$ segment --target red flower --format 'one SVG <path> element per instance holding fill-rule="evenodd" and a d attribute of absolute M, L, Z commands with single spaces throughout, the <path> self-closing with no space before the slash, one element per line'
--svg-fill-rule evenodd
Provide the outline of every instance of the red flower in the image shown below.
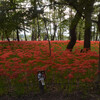
<path fill-rule="evenodd" d="M 69 73 L 71 74 L 68 74 L 68 78 L 70 81 L 70 79 L 74 78 L 73 74 Z"/>

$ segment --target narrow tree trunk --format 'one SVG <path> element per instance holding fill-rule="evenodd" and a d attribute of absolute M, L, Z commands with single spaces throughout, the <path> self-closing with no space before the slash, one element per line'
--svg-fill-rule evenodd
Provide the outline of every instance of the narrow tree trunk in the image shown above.
<path fill-rule="evenodd" d="M 52 32 L 51 25 L 51 21 L 50 24 L 50 29 L 49 27 L 50 31 L 50 39 L 52 39 L 52 35 L 51 30 Z M 49 16 L 50 18 L 50 15 Z"/>
<path fill-rule="evenodd" d="M 62 40 L 64 40 L 64 34 L 63 36 L 64 33 L 62 31 Z"/>
<path fill-rule="evenodd" d="M 62 39 L 62 29 L 60 25 L 60 27 L 59 38 L 61 41 Z M 61 17 L 60 19 L 60 24 L 61 22 Z"/>
<path fill-rule="evenodd" d="M 93 41 L 95 41 L 96 32 L 95 28 L 95 24 L 94 26 L 93 35 Z"/>
<path fill-rule="evenodd" d="M 81 39 L 81 32 L 79 32 L 78 40 L 80 41 Z"/>
<path fill-rule="evenodd" d="M 69 23 L 68 28 L 69 26 L 69 33 L 70 35 L 70 30 L 71 24 L 70 24 L 72 21 L 72 9 L 70 7 L 69 12 L 69 16 L 70 20 L 68 21 Z M 70 40 L 71 39 L 69 34 L 68 40 Z"/>
<path fill-rule="evenodd" d="M 24 29 L 24 33 L 25 41 L 27 41 L 27 38 L 25 30 L 25 22 L 23 25 Z"/>
<path fill-rule="evenodd" d="M 7 31 L 5 31 L 6 39 L 7 37 L 8 42 L 10 42 L 10 40 L 8 36 Z"/>
<path fill-rule="evenodd" d="M 60 30 L 59 39 L 62 40 L 62 35 L 61 32 L 62 34 L 61 23 L 60 25 Z M 61 22 L 61 14 L 60 16 L 60 24 Z M 60 11 L 61 13 L 61 10 Z"/>
<path fill-rule="evenodd" d="M 55 22 L 55 5 L 54 8 L 54 18 L 53 23 L 54 29 L 53 27 L 54 33 L 52 37 L 52 39 L 54 42 L 56 33 L 57 27 L 57 26 Z"/>
<path fill-rule="evenodd" d="M 56 34 L 57 26 L 54 21 L 54 33 L 52 37 L 53 42 L 55 39 Z"/>
<path fill-rule="evenodd" d="M 40 27 L 38 17 L 37 15 L 37 24 L 38 36 L 38 41 L 40 37 Z"/>
<path fill-rule="evenodd" d="M 76 34 L 76 28 L 79 21 L 81 17 L 81 16 L 82 15 L 77 12 L 74 18 L 71 23 L 70 30 L 70 37 L 71 37 L 70 41 L 67 46 L 67 50 L 68 48 L 71 52 L 76 42 L 76 38 L 77 40 L 76 36 L 77 32 Z"/>
<path fill-rule="evenodd" d="M 34 26 L 34 30 L 32 34 L 33 36 L 32 35 L 33 39 L 34 40 L 36 41 L 37 39 L 37 31 L 36 27 L 37 29 L 37 24 L 35 18 L 33 21 Z M 33 3 L 34 7 L 34 11 L 37 11 L 37 0 L 34 0 Z"/>
<path fill-rule="evenodd" d="M 17 41 L 20 41 L 19 36 L 19 32 L 17 28 Z"/>
<path fill-rule="evenodd" d="M 34 33 L 32 29 L 32 32 L 31 41 L 34 41 Z"/>
<path fill-rule="evenodd" d="M 33 19 L 33 23 L 34 23 L 31 27 L 32 32 L 31 35 L 31 41 L 34 41 L 35 39 L 35 28 L 34 24 L 36 24 L 35 21 L 35 19 Z"/>
<path fill-rule="evenodd" d="M 78 39 L 80 42 L 81 38 L 82 30 L 83 26 L 83 22 L 81 20 L 78 25 L 78 31 L 77 29 L 78 35 Z"/>
<path fill-rule="evenodd" d="M 59 39 L 62 40 L 62 37 L 61 34 L 62 36 L 61 31 L 61 26 L 60 29 Z"/>
<path fill-rule="evenodd" d="M 49 49 L 50 53 L 49 56 L 51 56 L 51 44 L 49 39 L 48 28 L 46 26 L 46 21 L 44 21 L 45 25 L 45 28 L 47 32 L 47 36 L 49 45 Z"/>
<path fill-rule="evenodd" d="M 50 51 L 49 56 L 51 56 L 51 44 L 49 38 L 48 30 L 47 26 L 47 22 L 44 20 L 45 27 L 47 34 L 48 41 L 49 45 L 49 53 Z M 44 14 L 43 17 L 44 19 Z"/>
<path fill-rule="evenodd" d="M 24 29 L 24 33 L 25 41 L 27 41 L 26 33 Z"/>
<path fill-rule="evenodd" d="M 52 32 L 51 24 L 50 22 L 50 33 L 51 37 L 50 37 L 52 41 L 52 35 L 51 30 Z"/>
<path fill-rule="evenodd" d="M 4 33 L 2 33 L 1 38 L 2 42 L 4 39 Z"/>
<path fill-rule="evenodd" d="M 99 31 L 97 27 L 96 35 L 96 39 L 94 40 L 98 41 L 98 37 L 99 33 L 98 35 Z"/>
<path fill-rule="evenodd" d="M 13 42 L 15 40 L 14 33 L 14 31 L 12 32 L 13 36 Z"/>

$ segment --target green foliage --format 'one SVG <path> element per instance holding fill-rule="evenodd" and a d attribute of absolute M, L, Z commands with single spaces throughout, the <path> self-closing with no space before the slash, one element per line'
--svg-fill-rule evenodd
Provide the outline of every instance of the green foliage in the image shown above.
<path fill-rule="evenodd" d="M 33 20 L 37 19 L 37 16 L 39 19 L 40 35 L 45 32 L 43 21 L 45 21 L 49 24 L 47 24 L 48 30 L 49 32 L 50 30 L 50 27 L 51 23 L 56 23 L 58 27 L 57 28 L 59 32 L 58 31 L 57 35 L 59 39 L 59 34 L 61 35 L 60 37 L 64 37 L 64 35 L 63 33 L 67 31 L 65 30 L 69 30 L 69 26 L 71 25 L 71 21 L 74 17 L 74 15 L 77 11 L 78 13 L 82 12 L 82 16 L 84 16 L 84 13 L 85 9 L 83 9 L 88 3 L 90 6 L 90 0 L 88 0 L 89 2 L 84 1 L 86 0 L 57 0 L 59 1 L 51 0 L 46 0 L 44 1 L 48 3 L 46 4 L 42 1 L 44 0 L 4 0 L 6 1 L 2 0 L 0 2 L 0 33 L 2 37 L 2 34 L 5 34 L 5 30 L 9 37 L 12 33 L 13 32 L 18 29 L 20 31 L 24 30 L 26 31 L 22 24 L 29 30 L 31 25 L 34 26 L 34 22 Z M 96 15 L 98 15 L 100 6 L 99 8 L 100 3 L 99 0 L 96 0 L 95 3 L 98 2 L 98 4 L 94 5 L 94 10 L 92 15 L 92 19 L 97 21 L 98 20 Z M 64 11 L 69 10 L 66 8 L 70 8 L 74 14 L 70 15 Z M 30 5 L 29 8 L 26 9 L 22 4 L 25 3 L 25 2 Z M 35 22 L 35 28 L 36 30 L 38 26 Z M 39 32 L 35 30 L 34 33 L 36 34 Z M 50 9 L 46 12 L 45 13 L 45 9 L 49 9 L 48 8 Z M 69 18 L 65 18 L 66 15 L 70 17 Z M 77 33 L 78 32 L 82 30 L 77 29 Z M 45 18 L 44 20 L 43 16 L 44 14 Z M 83 33 L 84 28 L 81 33 L 84 34 Z M 81 36 L 83 40 L 83 34 L 82 36 Z M 51 35 L 50 31 L 50 35 L 51 37 Z M 83 21 L 82 23 L 84 23 Z M 54 30 L 53 28 L 52 30 Z M 79 23 L 80 25 L 80 22 Z M 97 30 L 97 27 L 96 28 Z M 5 35 L 4 36 L 5 38 Z"/>

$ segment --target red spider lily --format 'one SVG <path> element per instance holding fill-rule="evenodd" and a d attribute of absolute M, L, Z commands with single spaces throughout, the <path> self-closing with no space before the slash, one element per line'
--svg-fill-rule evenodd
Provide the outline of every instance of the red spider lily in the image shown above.
<path fill-rule="evenodd" d="M 73 74 L 69 73 L 71 74 L 67 74 L 69 75 L 67 76 L 69 80 L 73 78 L 74 78 Z"/>
<path fill-rule="evenodd" d="M 42 70 L 48 71 L 47 72 L 49 78 L 49 73 L 52 73 L 52 71 L 56 74 L 60 74 L 66 79 L 72 80 L 73 78 L 77 78 L 78 76 L 78 75 L 82 78 L 86 78 L 92 75 L 96 76 L 95 74 L 99 73 L 95 71 L 97 71 L 98 64 L 97 66 L 99 55 L 94 51 L 84 52 L 80 53 L 80 46 L 83 45 L 83 41 L 77 41 L 76 45 L 75 46 L 77 47 L 74 52 L 70 52 L 69 50 L 64 50 L 63 47 L 65 47 L 68 43 L 70 41 L 51 41 L 51 50 L 52 54 L 49 58 L 49 51 L 48 42 L 46 41 L 39 41 L 41 42 L 33 41 L 28 41 L 26 42 L 13 42 L 12 41 L 14 50 L 12 52 L 9 46 L 7 46 L 7 48 L 2 51 L 1 49 L 0 52 L 0 75 L 2 76 L 6 76 L 12 79 L 20 78 L 18 77 L 21 76 L 22 80 L 20 79 L 22 82 L 32 75 L 33 74 L 37 74 L 37 71 Z M 93 47 L 98 49 L 98 42 L 91 42 Z M 88 79 L 83 79 L 83 81 L 87 81 L 91 81 L 91 77 L 90 80 Z M 89 72 L 89 75 L 86 74 Z M 7 42 L 6 43 L 7 45 Z M 55 76 L 56 78 L 56 75 Z"/>
<path fill-rule="evenodd" d="M 93 80 L 87 77 L 87 78 L 80 80 L 83 82 L 92 82 Z"/>

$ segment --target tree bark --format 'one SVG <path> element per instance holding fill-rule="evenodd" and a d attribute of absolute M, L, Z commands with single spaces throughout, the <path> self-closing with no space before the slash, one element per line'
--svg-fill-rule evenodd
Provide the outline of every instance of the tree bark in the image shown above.
<path fill-rule="evenodd" d="M 91 17 L 93 8 L 94 0 L 91 0 L 91 2 L 89 1 L 88 0 L 85 6 L 85 29 L 84 42 L 84 48 L 88 50 L 91 49 L 90 43 L 91 39 L 90 41 L 91 37 L 91 28 L 92 24 Z"/>
<path fill-rule="evenodd" d="M 99 55 L 98 68 L 98 73 L 97 82 L 99 82 L 100 84 L 100 14 L 99 12 L 98 19 L 98 24 L 96 25 L 98 25 L 99 37 Z"/>
<path fill-rule="evenodd" d="M 54 21 L 54 35 L 53 33 L 52 38 L 53 42 L 55 39 L 56 34 L 57 26 Z"/>
<path fill-rule="evenodd" d="M 99 36 L 99 54 L 98 67 L 98 71 L 97 82 L 99 82 L 100 84 L 100 34 Z M 99 32 L 100 32 L 100 31 L 99 30 Z"/>
<path fill-rule="evenodd" d="M 99 33 L 98 35 L 99 31 L 97 27 L 96 36 L 96 41 L 98 41 L 98 37 Z"/>
<path fill-rule="evenodd" d="M 81 14 L 77 12 L 74 18 L 71 23 L 70 30 L 70 37 L 71 37 L 70 41 L 67 46 L 67 50 L 68 48 L 71 52 L 76 42 L 76 38 L 77 40 L 76 36 L 77 32 L 76 34 L 76 28 L 78 23 L 80 19 L 82 14 Z"/>
<path fill-rule="evenodd" d="M 98 25 L 97 23 L 98 26 L 98 30 L 99 32 L 100 33 L 100 14 L 99 12 L 98 19 Z M 99 36 L 100 36 L 100 34 L 99 33 Z"/>
<path fill-rule="evenodd" d="M 14 33 L 14 31 L 12 32 L 13 36 L 13 42 L 15 40 Z"/>
<path fill-rule="evenodd" d="M 34 33 L 32 29 L 32 32 L 31 41 L 34 41 Z"/>
<path fill-rule="evenodd" d="M 40 28 L 38 16 L 37 17 L 37 24 L 38 36 L 38 41 L 40 37 Z"/>
<path fill-rule="evenodd" d="M 25 41 L 27 41 L 26 33 L 24 29 L 24 33 Z"/>
<path fill-rule="evenodd" d="M 25 28 L 25 22 L 23 25 L 24 29 L 24 33 L 25 41 L 27 41 L 27 38 Z"/>
<path fill-rule="evenodd" d="M 60 30 L 59 39 L 62 40 L 62 37 L 61 28 L 60 26 Z"/>
<path fill-rule="evenodd" d="M 1 38 L 3 42 L 4 39 L 4 34 L 2 32 Z"/>
<path fill-rule="evenodd" d="M 79 32 L 78 37 L 79 42 L 81 39 L 81 32 Z"/>
<path fill-rule="evenodd" d="M 7 31 L 5 31 L 6 39 L 7 37 L 8 42 L 10 42 L 10 40 L 8 36 Z"/>
<path fill-rule="evenodd" d="M 84 42 L 84 48 L 89 49 L 90 49 L 90 44 L 91 32 L 91 12 L 86 14 L 85 15 L 85 29 Z"/>
<path fill-rule="evenodd" d="M 54 42 L 56 34 L 57 26 L 55 22 L 55 13 L 56 15 L 55 10 L 55 5 L 54 7 L 54 13 L 53 26 L 54 26 L 53 31 L 54 29 L 54 34 L 52 35 L 52 39 Z"/>
<path fill-rule="evenodd" d="M 51 44 L 49 39 L 48 28 L 46 27 L 47 25 L 46 26 L 47 22 L 45 21 L 44 21 L 46 32 L 47 30 L 47 35 L 49 47 L 49 53 L 50 51 L 49 56 L 51 56 Z M 44 16 L 43 15 L 43 17 L 44 17 Z"/>
<path fill-rule="evenodd" d="M 20 41 L 19 36 L 19 32 L 17 28 L 17 41 Z"/>

